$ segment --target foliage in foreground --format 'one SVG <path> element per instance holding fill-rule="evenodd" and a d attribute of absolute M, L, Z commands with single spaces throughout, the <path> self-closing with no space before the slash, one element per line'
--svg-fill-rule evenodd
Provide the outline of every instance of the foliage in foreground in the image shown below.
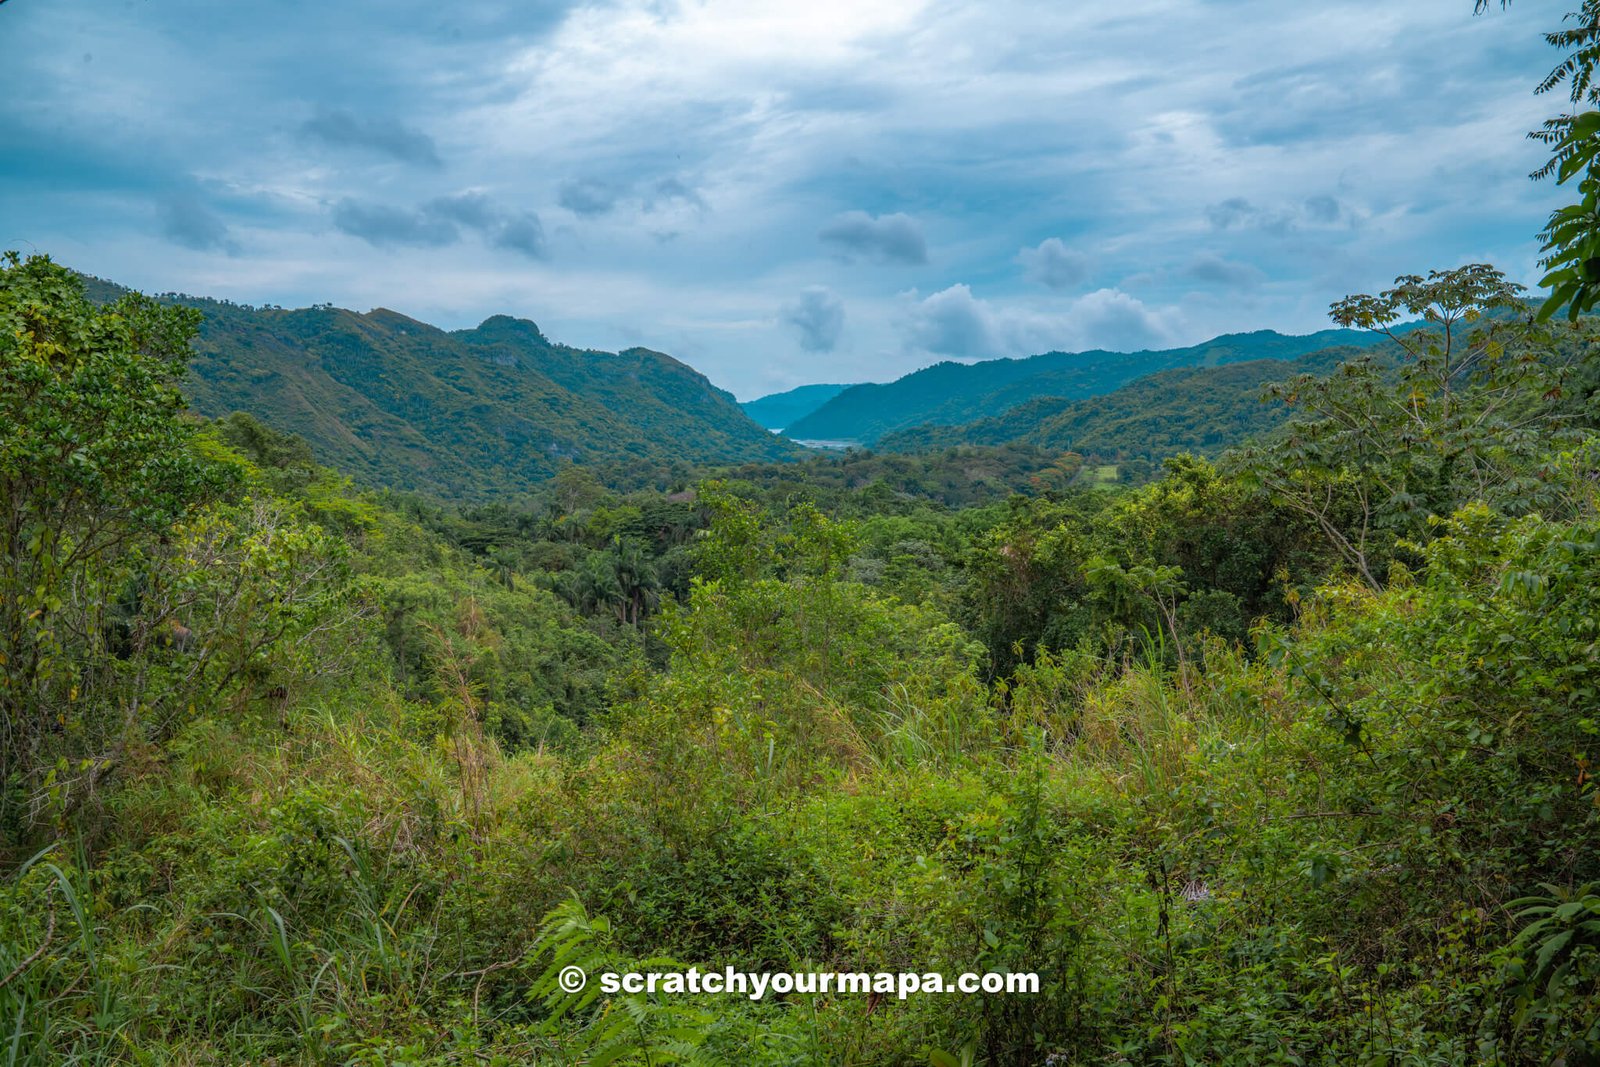
<path fill-rule="evenodd" d="M 189 423 L 172 400 L 172 350 L 118 331 L 147 313 L 181 336 L 192 324 L 157 308 L 93 309 L 47 261 L 9 264 L 0 311 L 30 326 L 7 334 L 1 476 L 34 489 L 6 500 L 31 532 L 6 573 L 8 670 L 48 664 L 6 696 L 5 882 L 0 887 L 0 1044 L 9 1063 L 1372 1063 L 1586 1063 L 1600 1055 L 1600 798 L 1593 775 L 1600 671 L 1600 537 L 1591 413 L 1546 386 L 1568 357 L 1519 324 L 1464 339 L 1468 369 L 1442 383 L 1425 339 L 1410 374 L 1295 386 L 1323 399 L 1278 443 L 1218 468 L 1187 457 L 1135 492 L 1057 491 L 959 510 L 876 486 L 820 485 L 798 500 L 779 482 L 704 481 L 690 497 L 615 496 L 580 475 L 558 480 L 542 513 L 503 508 L 456 514 L 362 492 L 312 464 L 304 446 L 245 419 Z M 1037 971 L 1044 987 L 1033 997 L 709 996 L 566 994 L 551 979 L 571 963 L 600 970 Z M 103 425 L 128 426 L 120 448 L 53 465 L 40 449 Z M 130 512 L 133 488 L 158 475 L 175 489 L 160 515 Z M 1383 457 L 1380 415 L 1416 425 L 1418 446 Z M 1483 303 L 1476 273 L 1441 295 Z M 1344 433 L 1326 422 L 1354 409 L 1371 417 Z M 1285 462 L 1310 441 L 1319 463 Z"/>

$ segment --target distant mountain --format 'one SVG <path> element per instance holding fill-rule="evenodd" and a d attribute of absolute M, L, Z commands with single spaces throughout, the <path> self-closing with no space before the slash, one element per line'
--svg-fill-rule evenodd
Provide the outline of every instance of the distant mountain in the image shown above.
<path fill-rule="evenodd" d="M 1100 396 L 1075 400 L 1043 396 L 1012 408 L 1003 415 L 958 426 L 924 426 L 888 434 L 877 445 L 884 452 L 928 452 L 966 445 L 1025 445 L 1053 452 L 1069 451 L 1110 461 L 1145 460 L 1156 462 L 1181 451 L 1211 456 L 1283 424 L 1292 413 L 1286 404 L 1262 402 L 1262 386 L 1303 373 L 1326 374 L 1342 362 L 1362 355 L 1367 349 L 1348 345 L 1321 350 L 1296 360 L 1258 360 L 1207 367 L 1187 367 L 1154 373 Z"/>
<path fill-rule="evenodd" d="M 327 306 L 293 310 L 251 307 L 191 297 L 165 296 L 206 313 L 185 389 L 195 410 L 210 417 L 245 410 L 278 429 L 299 434 L 310 443 L 319 460 L 367 483 L 474 501 L 527 490 L 570 461 L 613 469 L 752 462 L 797 457 L 803 450 L 749 420 L 731 395 L 673 357 L 639 347 L 615 354 L 554 345 L 531 321 L 496 315 L 473 329 L 448 332 L 382 308 L 363 314 Z M 107 300 L 119 290 L 108 283 L 91 282 L 90 295 Z"/>
<path fill-rule="evenodd" d="M 772 431 L 779 431 L 806 416 L 851 386 L 839 384 L 816 384 L 801 386 L 784 392 L 766 395 L 755 400 L 741 403 L 741 407 L 752 420 Z"/>
<path fill-rule="evenodd" d="M 1369 346 L 1381 339 L 1374 335 L 1351 330 L 1328 330 L 1305 336 L 1287 336 L 1271 331 L 1225 335 L 1192 347 L 1160 351 L 1052 353 L 1020 359 L 1001 359 L 968 364 L 942 362 L 886 384 L 863 384 L 846 389 L 814 411 L 785 428 L 785 435 L 800 440 L 848 440 L 870 445 L 892 431 L 925 425 L 953 426 L 1000 416 L 1015 406 L 1045 395 L 1070 400 L 1105 394 L 1142 376 L 1179 367 L 1216 366 L 1262 359 L 1289 360 L 1338 345 Z"/>

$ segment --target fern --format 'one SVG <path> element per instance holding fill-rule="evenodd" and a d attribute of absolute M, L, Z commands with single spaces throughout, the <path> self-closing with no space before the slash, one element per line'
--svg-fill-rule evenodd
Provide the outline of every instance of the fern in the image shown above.
<path fill-rule="evenodd" d="M 546 916 L 532 951 L 549 962 L 528 990 L 528 998 L 542 1002 L 547 1014 L 542 1029 L 562 1062 L 600 1067 L 611 1064 L 715 1064 L 724 1062 L 705 1047 L 717 1021 L 715 1014 L 644 994 L 603 995 L 599 976 L 606 972 L 687 970 L 686 966 L 666 956 L 634 961 L 611 952 L 611 926 L 604 917 L 591 917 L 576 896 L 555 907 Z M 587 979 L 582 988 L 570 991 L 562 986 L 561 974 L 574 966 L 582 970 Z"/>
<path fill-rule="evenodd" d="M 1570 890 L 1542 883 L 1545 894 L 1521 898 L 1508 905 L 1524 924 L 1503 951 L 1503 966 L 1512 1020 L 1519 1038 L 1532 1034 L 1530 1047 L 1562 1051 L 1549 1062 L 1593 1062 L 1600 1049 L 1600 1011 L 1595 997 L 1600 978 L 1600 882 L 1592 882 Z"/>
<path fill-rule="evenodd" d="M 1517 917 L 1526 922 L 1511 943 L 1520 958 L 1513 966 L 1511 975 L 1526 996 L 1542 985 L 1542 996 L 1553 998 L 1559 995 L 1563 981 L 1571 971 L 1582 950 L 1600 948 L 1600 881 L 1569 890 L 1542 883 L 1548 895 L 1527 897 L 1511 902 L 1510 907 L 1517 909 Z"/>

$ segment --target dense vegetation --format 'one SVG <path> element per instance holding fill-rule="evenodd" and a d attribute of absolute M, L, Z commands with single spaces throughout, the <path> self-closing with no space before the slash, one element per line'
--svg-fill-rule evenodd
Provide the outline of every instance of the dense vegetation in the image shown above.
<path fill-rule="evenodd" d="M 1043 396 L 1074 400 L 1106 394 L 1136 379 L 1174 368 L 1207 367 L 1258 360 L 1292 360 L 1333 346 L 1377 344 L 1372 335 L 1341 328 L 1293 338 L 1269 331 L 1222 336 L 1196 346 L 1155 352 L 1117 353 L 1101 351 L 1044 354 L 1023 359 L 997 359 L 968 364 L 941 362 L 886 384 L 853 385 L 785 429 L 785 434 L 797 440 L 849 441 L 872 446 L 888 433 L 926 425 L 953 426 L 1002 415 L 1012 408 Z"/>
<path fill-rule="evenodd" d="M 0 860 L 0 1042 L 10 1063 L 1587 1063 L 1600 1055 L 1600 797 L 1593 774 L 1600 661 L 1600 473 L 1589 327 L 1538 328 L 1498 274 L 1468 267 L 1339 304 L 1340 321 L 1379 334 L 1419 314 L 1437 328 L 1392 338 L 1394 363 L 1359 358 L 1282 386 L 1294 416 L 1278 434 L 1216 463 L 1180 455 L 1142 488 L 1086 487 L 1075 459 L 1021 447 L 901 457 L 857 454 L 721 470 L 685 491 L 618 493 L 572 465 L 521 501 L 462 506 L 356 487 L 303 442 L 242 414 L 209 421 L 185 414 L 180 390 L 195 311 L 127 295 L 104 307 L 44 257 L 11 258 L 0 273 Z M 703 968 L 1039 972 L 1038 995 L 959 997 L 563 995 L 552 979 L 556 963 L 625 971 L 662 957 Z"/>
<path fill-rule="evenodd" d="M 245 410 L 275 428 L 305 438 L 323 461 L 367 483 L 464 500 L 514 496 L 543 482 L 570 461 L 606 466 L 608 480 L 629 484 L 670 484 L 698 464 L 793 458 L 801 450 L 752 423 L 733 399 L 697 372 L 666 355 L 639 348 L 616 354 L 571 349 L 548 341 L 532 322 L 497 315 L 474 329 L 446 332 L 383 309 L 361 314 L 328 306 L 291 310 L 171 296 L 164 301 L 197 308 L 204 313 L 185 390 L 195 410 L 214 417 Z M 119 288 L 91 279 L 88 292 L 102 301 L 116 298 Z"/>

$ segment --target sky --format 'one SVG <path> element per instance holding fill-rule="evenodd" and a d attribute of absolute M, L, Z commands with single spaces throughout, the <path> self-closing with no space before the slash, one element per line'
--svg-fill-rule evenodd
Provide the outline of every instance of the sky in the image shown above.
<path fill-rule="evenodd" d="M 1532 93 L 1557 56 L 1543 41 L 1571 1 L 1523 0 L 1474 18 L 1471 0 L 1118 0 L 1114 3 L 903 0 L 618 0 L 338 0 L 0 0 L 0 67 L 8 84 L 0 121 L 0 247 L 35 253 L 148 292 L 178 291 L 256 304 L 386 307 L 453 330 L 501 313 L 534 319 L 552 340 L 609 351 L 639 345 L 676 355 L 743 399 L 811 382 L 887 381 L 930 363 L 1062 351 L 1175 347 L 1233 331 L 1323 329 L 1332 300 L 1386 287 L 1398 275 L 1488 261 L 1528 284 L 1537 280 L 1538 229 L 1565 190 L 1528 179 L 1543 153 L 1523 136 L 1564 101 Z"/>

